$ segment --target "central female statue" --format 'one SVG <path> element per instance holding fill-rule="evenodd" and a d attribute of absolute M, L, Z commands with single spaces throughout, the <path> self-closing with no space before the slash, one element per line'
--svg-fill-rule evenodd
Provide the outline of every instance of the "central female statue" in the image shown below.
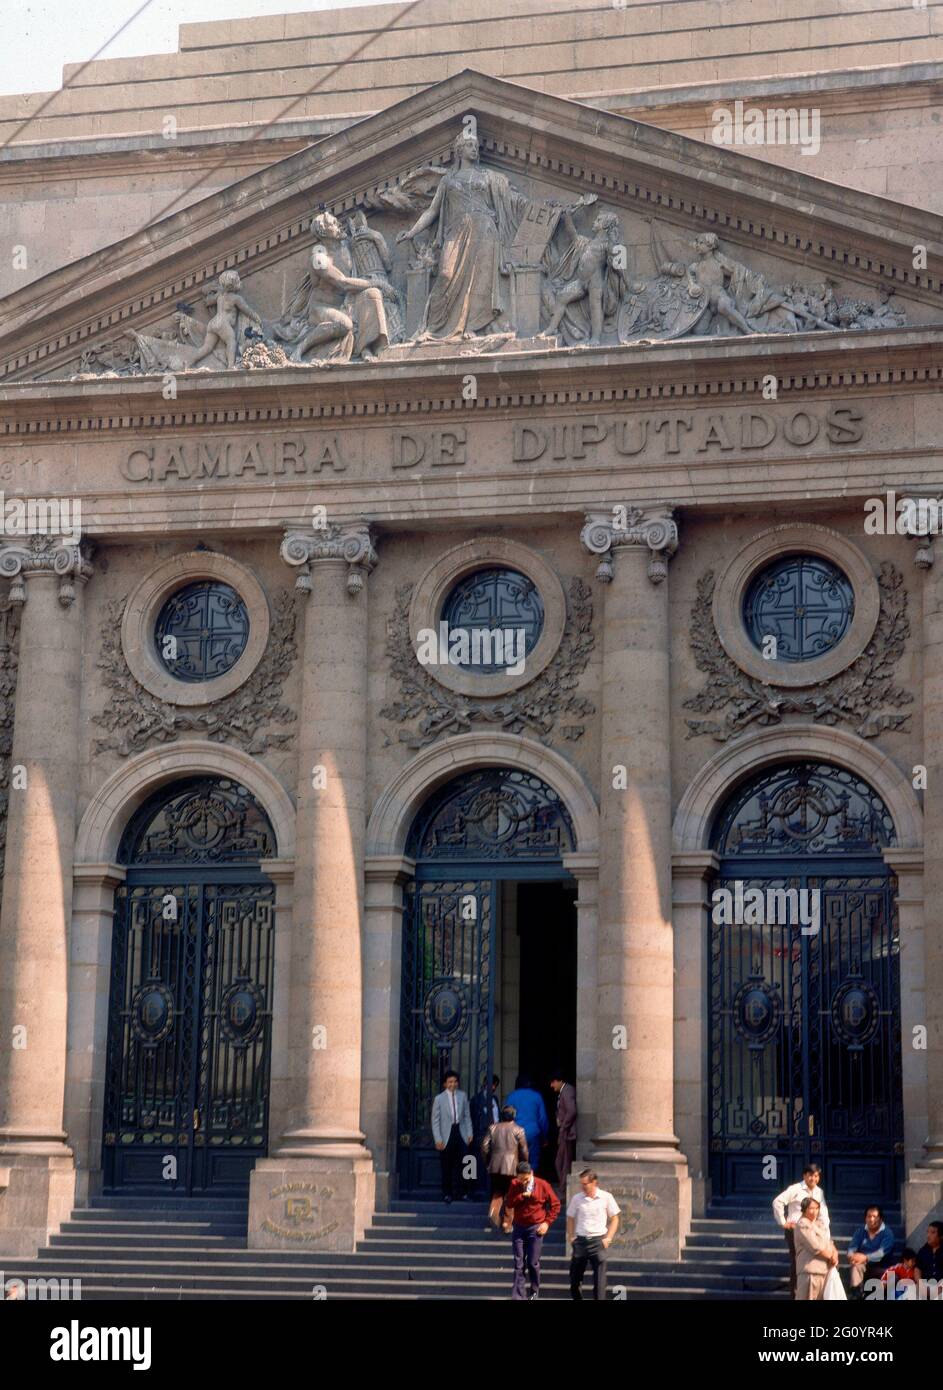
<path fill-rule="evenodd" d="M 442 176 L 431 204 L 410 229 L 399 234 L 396 241 L 411 240 L 435 224 L 436 230 L 431 246 L 439 252 L 437 271 L 427 302 L 419 333 L 438 338 L 471 337 L 484 331 L 510 327 L 498 322 L 507 315 L 506 281 L 501 268 L 529 200 L 513 188 L 503 174 L 480 167 L 478 138 L 466 126 L 453 143 L 454 166 Z"/>

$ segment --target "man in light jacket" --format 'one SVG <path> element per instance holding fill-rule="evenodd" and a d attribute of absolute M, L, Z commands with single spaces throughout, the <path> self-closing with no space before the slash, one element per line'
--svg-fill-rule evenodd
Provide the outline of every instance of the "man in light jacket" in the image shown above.
<path fill-rule="evenodd" d="M 431 1123 L 435 1145 L 440 1154 L 442 1177 L 442 1192 L 444 1201 L 450 1205 L 455 1197 L 468 1198 L 468 1192 L 462 1190 L 464 1186 L 462 1168 L 466 1150 L 473 1140 L 473 1130 L 467 1095 L 458 1088 L 459 1078 L 455 1070 L 445 1072 L 442 1091 L 434 1098 Z"/>
<path fill-rule="evenodd" d="M 773 1199 L 772 1208 L 775 1220 L 783 1230 L 790 1257 L 790 1297 L 796 1297 L 797 1275 L 794 1229 L 800 1217 L 801 1202 L 808 1197 L 814 1197 L 820 1205 L 819 1219 L 827 1234 L 830 1228 L 828 1211 L 820 1184 L 821 1172 L 815 1164 L 809 1164 L 803 1170 L 802 1181 L 792 1185 Z"/>
<path fill-rule="evenodd" d="M 823 1299 L 825 1285 L 830 1269 L 838 1264 L 839 1256 L 827 1230 L 819 1219 L 820 1205 L 813 1197 L 808 1196 L 801 1201 L 800 1218 L 794 1228 L 797 1268 L 797 1291 L 794 1298 L 799 1301 L 817 1301 Z"/>

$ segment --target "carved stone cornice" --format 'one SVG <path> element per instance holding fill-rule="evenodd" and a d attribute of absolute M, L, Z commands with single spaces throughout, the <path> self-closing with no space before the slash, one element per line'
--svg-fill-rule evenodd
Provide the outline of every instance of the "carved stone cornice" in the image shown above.
<path fill-rule="evenodd" d="M 82 544 L 67 543 L 55 535 L 31 535 L 20 538 L 0 540 L 0 575 L 10 578 L 9 600 L 19 605 L 26 602 L 27 594 L 25 580 L 38 575 L 55 575 L 60 578 L 59 601 L 65 607 L 71 606 L 76 594 L 75 585 L 85 583 L 92 576 L 91 549 L 88 543 Z"/>
<path fill-rule="evenodd" d="M 588 512 L 580 536 L 583 546 L 590 554 L 600 557 L 595 577 L 605 583 L 612 582 L 614 554 L 622 546 L 646 546 L 650 552 L 648 575 L 653 584 L 661 583 L 667 577 L 668 563 L 678 547 L 678 530 L 672 508 L 642 508 L 619 504 L 603 511 Z"/>
<path fill-rule="evenodd" d="M 348 565 L 347 588 L 351 596 L 356 596 L 364 586 L 366 577 L 379 561 L 367 522 L 358 522 L 341 526 L 333 525 L 321 530 L 287 531 L 280 549 L 281 558 L 288 564 L 300 568 L 295 588 L 309 593 L 312 588 L 310 566 L 320 561 L 344 561 Z"/>

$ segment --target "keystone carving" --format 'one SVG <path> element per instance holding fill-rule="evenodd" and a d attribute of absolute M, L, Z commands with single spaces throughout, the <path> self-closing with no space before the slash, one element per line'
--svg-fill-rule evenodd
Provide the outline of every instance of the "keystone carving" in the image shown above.
<path fill-rule="evenodd" d="M 911 713 L 894 713 L 913 702 L 913 695 L 895 683 L 894 670 L 910 634 L 906 589 L 901 572 L 889 562 L 883 562 L 879 577 L 880 611 L 875 631 L 864 652 L 840 674 L 804 691 L 770 687 L 741 670 L 724 651 L 713 624 L 712 601 L 716 575 L 709 570 L 698 583 L 698 596 L 691 613 L 690 640 L 697 667 L 708 677 L 700 693 L 683 701 L 684 707 L 700 714 L 721 712 L 720 719 L 687 719 L 688 739 L 707 734 L 722 743 L 754 724 L 768 725 L 781 723 L 787 714 L 799 715 L 830 725 L 849 723 L 862 738 L 873 738 L 886 730 L 905 730 Z"/>
<path fill-rule="evenodd" d="M 345 526 L 332 525 L 320 530 L 301 532 L 291 531 L 286 534 L 280 549 L 282 559 L 288 564 L 301 569 L 295 584 L 297 590 L 310 594 L 312 585 L 310 565 L 323 560 L 342 560 L 348 563 L 347 589 L 351 596 L 355 596 L 362 590 L 367 576 L 379 560 L 372 543 L 369 525 L 365 521 Z"/>
<path fill-rule="evenodd" d="M 400 686 L 399 698 L 380 710 L 381 717 L 402 724 L 420 721 L 413 729 L 401 731 L 398 738 L 412 748 L 421 748 L 442 735 L 469 732 L 478 723 L 496 724 L 511 733 L 532 732 L 546 742 L 562 717 L 583 721 L 596 711 L 592 702 L 574 693 L 595 645 L 591 589 L 582 579 L 572 578 L 568 585 L 566 622 L 558 650 L 545 669 L 529 684 L 502 698 L 477 697 L 458 694 L 441 685 L 417 659 L 410 636 L 409 613 L 413 585 L 397 589 L 395 613 L 388 626 L 388 652 L 391 676 Z M 586 730 L 584 722 L 561 724 L 561 735 L 571 742 L 580 739 Z"/>
<path fill-rule="evenodd" d="M 155 743 L 171 742 L 188 733 L 198 733 L 213 741 L 228 742 L 253 755 L 292 745 L 294 732 L 271 732 L 271 726 L 293 723 L 297 714 L 281 701 L 282 689 L 297 656 L 295 637 L 296 613 L 291 593 L 283 592 L 275 596 L 273 618 L 267 648 L 255 670 L 237 690 L 204 707 L 180 707 L 152 695 L 137 682 L 125 662 L 120 636 L 125 600 L 110 602 L 101 628 L 103 653 L 97 664 L 103 673 L 103 684 L 112 691 L 105 710 L 92 718 L 108 732 L 108 737 L 95 741 L 95 753 L 110 751 L 124 758 Z"/>
<path fill-rule="evenodd" d="M 587 513 L 580 539 L 585 549 L 591 554 L 600 557 L 595 577 L 603 583 L 611 582 L 613 575 L 614 552 L 621 546 L 640 545 L 646 546 L 650 553 L 648 575 L 651 582 L 657 584 L 663 582 L 667 575 L 668 563 L 678 547 L 678 529 L 673 517 L 673 508 L 652 510 L 616 505 L 608 510 Z"/>

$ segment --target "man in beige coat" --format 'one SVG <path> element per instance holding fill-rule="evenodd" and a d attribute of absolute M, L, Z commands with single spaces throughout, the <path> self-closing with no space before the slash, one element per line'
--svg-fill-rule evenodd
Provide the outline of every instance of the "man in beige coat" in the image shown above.
<path fill-rule="evenodd" d="M 500 1121 L 490 1126 L 481 1143 L 481 1153 L 490 1175 L 490 1197 L 489 1218 L 493 1229 L 497 1229 L 501 1223 L 504 1200 L 508 1193 L 512 1178 L 516 1175 L 519 1162 L 527 1162 L 529 1157 L 525 1131 L 515 1123 L 516 1111 L 513 1106 L 504 1106 L 500 1113 Z"/>
<path fill-rule="evenodd" d="M 826 1229 L 818 1220 L 821 1205 L 815 1198 L 807 1197 L 801 1201 L 801 1215 L 794 1232 L 795 1238 L 797 1277 L 797 1289 L 795 1297 L 799 1301 L 816 1301 L 823 1299 L 825 1283 L 831 1267 L 838 1265 L 839 1255 Z"/>

